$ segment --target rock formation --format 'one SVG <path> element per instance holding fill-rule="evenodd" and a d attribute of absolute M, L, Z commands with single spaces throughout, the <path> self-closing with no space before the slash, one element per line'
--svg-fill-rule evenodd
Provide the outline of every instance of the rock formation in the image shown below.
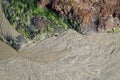
<path fill-rule="evenodd" d="M 47 1 L 43 0 L 38 0 L 39 5 L 41 6 L 45 6 L 51 8 L 56 11 L 59 15 L 71 17 L 77 17 L 82 23 L 83 31 L 87 31 L 86 32 L 90 30 L 103 31 L 107 30 L 111 30 L 113 28 L 119 27 L 120 25 L 120 0 L 46 0 L 49 2 L 45 3 L 43 3 Z"/>

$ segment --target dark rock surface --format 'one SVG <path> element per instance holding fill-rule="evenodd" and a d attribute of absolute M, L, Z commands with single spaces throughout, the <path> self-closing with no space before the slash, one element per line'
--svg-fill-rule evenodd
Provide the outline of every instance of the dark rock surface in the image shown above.
<path fill-rule="evenodd" d="M 119 80 L 120 78 L 120 73 L 119 67 L 120 69 L 120 41 L 120 34 L 118 33 L 111 34 L 105 33 L 101 33 L 95 34 L 97 33 L 92 33 L 89 35 L 82 35 L 72 30 L 69 30 L 56 37 L 52 37 L 41 42 L 41 43 L 36 42 L 38 43 L 31 44 L 28 48 L 18 53 L 22 53 L 16 57 L 12 57 L 3 61 L 0 61 L 0 80 Z"/>

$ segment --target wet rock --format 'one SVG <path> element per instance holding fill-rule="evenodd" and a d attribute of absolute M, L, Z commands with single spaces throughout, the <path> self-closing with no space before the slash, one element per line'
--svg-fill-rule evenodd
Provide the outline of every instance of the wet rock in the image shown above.
<path fill-rule="evenodd" d="M 5 40 L 7 41 L 5 42 L 16 50 L 20 50 L 25 48 L 27 46 L 27 42 L 25 38 L 23 37 L 25 36 L 20 35 L 19 34 L 16 38 L 10 35 L 8 35 Z"/>
<path fill-rule="evenodd" d="M 25 38 L 23 37 L 25 36 L 19 35 L 16 37 L 16 40 L 13 46 L 16 50 L 22 50 L 26 48 L 28 44 Z"/>
<path fill-rule="evenodd" d="M 28 31 L 29 29 L 31 39 L 32 39 L 38 34 L 39 30 L 39 27 L 37 30 L 36 27 L 33 25 L 29 25 L 28 27 Z"/>

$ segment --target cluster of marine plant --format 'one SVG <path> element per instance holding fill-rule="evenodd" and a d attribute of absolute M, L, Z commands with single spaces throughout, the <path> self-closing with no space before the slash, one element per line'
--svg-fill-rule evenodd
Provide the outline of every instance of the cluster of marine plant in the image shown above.
<path fill-rule="evenodd" d="M 48 37 L 53 35 L 56 32 L 62 29 L 67 30 L 65 29 L 72 28 L 80 32 L 81 32 L 80 29 L 80 23 L 77 19 L 73 18 L 61 17 L 59 16 L 51 10 L 46 8 L 42 8 L 40 7 L 36 4 L 35 4 L 34 0 L 3 0 L 2 3 L 4 12 L 6 17 L 9 21 L 11 25 L 27 39 L 32 39 L 36 38 L 41 40 L 42 39 L 48 38 Z"/>
<path fill-rule="evenodd" d="M 113 28 L 113 29 L 106 31 L 109 33 L 114 33 L 112 32 L 116 33 L 120 32 L 120 26 L 116 27 L 118 28 Z"/>

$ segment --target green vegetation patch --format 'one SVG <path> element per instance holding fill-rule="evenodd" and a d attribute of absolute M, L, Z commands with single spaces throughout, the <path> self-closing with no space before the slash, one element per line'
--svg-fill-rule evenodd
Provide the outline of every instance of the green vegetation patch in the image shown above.
<path fill-rule="evenodd" d="M 120 26 L 119 26 L 115 28 L 110 29 L 112 30 L 107 30 L 108 33 L 116 33 L 120 32 Z"/>
<path fill-rule="evenodd" d="M 63 31 L 68 29 L 69 28 L 75 29 L 76 30 L 80 32 L 81 32 L 80 25 L 80 21 L 76 20 L 78 19 L 73 18 L 61 17 L 56 14 L 51 10 L 46 8 L 41 8 L 36 4 L 35 4 L 34 0 L 3 0 L 2 2 L 4 10 L 4 12 L 6 16 L 7 19 L 9 20 L 10 24 L 28 40 L 36 39 L 37 40 L 42 40 L 51 36 L 55 34 L 56 32 L 61 33 Z"/>

